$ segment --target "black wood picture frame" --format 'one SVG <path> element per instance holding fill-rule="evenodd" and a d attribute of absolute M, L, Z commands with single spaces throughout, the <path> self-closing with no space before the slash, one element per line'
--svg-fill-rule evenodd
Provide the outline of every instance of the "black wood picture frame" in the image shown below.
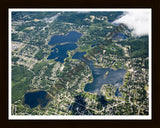
<path fill-rule="evenodd" d="M 1 4 L 0 13 L 1 17 L 0 21 L 1 29 L 0 34 L 1 32 L 0 43 L 1 59 L 0 64 L 1 69 L 0 71 L 1 77 L 0 91 L 1 97 L 0 102 L 1 100 L 0 107 L 0 119 L 2 127 L 7 128 L 35 128 L 39 128 L 43 127 L 47 128 L 68 127 L 80 128 L 82 127 L 93 128 L 110 127 L 108 128 L 120 127 L 124 128 L 125 127 L 154 128 L 160 127 L 160 86 L 159 88 L 160 83 L 158 80 L 160 67 L 158 69 L 159 59 L 159 50 L 158 50 L 160 35 L 159 37 L 160 9 L 160 2 L 157 0 L 129 0 L 131 1 L 125 0 L 44 0 L 46 1 L 38 0 L 2 0 L 0 6 Z M 152 100 L 152 120 L 95 120 L 8 120 L 8 63 L 8 8 L 151 8 L 152 10 Z"/>

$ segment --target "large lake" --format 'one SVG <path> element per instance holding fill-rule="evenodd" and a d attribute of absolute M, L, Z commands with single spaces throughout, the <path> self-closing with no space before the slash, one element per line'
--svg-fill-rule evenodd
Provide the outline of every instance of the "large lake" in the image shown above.
<path fill-rule="evenodd" d="M 45 91 L 36 91 L 34 92 L 29 92 L 25 94 L 24 99 L 24 103 L 30 106 L 30 108 L 34 108 L 38 106 L 39 105 L 42 107 L 44 107 L 48 104 L 49 100 L 47 97 L 47 92 Z"/>
<path fill-rule="evenodd" d="M 126 70 L 125 69 L 121 69 L 115 70 L 108 68 L 95 68 L 92 61 L 84 59 L 83 56 L 83 55 L 87 53 L 84 52 L 78 52 L 71 58 L 74 59 L 78 59 L 84 62 L 88 65 L 92 72 L 93 78 L 93 79 L 92 83 L 89 83 L 85 85 L 84 91 L 87 91 L 88 92 L 100 94 L 100 90 L 103 84 L 110 84 L 114 85 L 117 89 L 116 92 L 116 96 L 120 96 L 121 95 L 118 88 L 123 84 L 123 79 L 126 72 Z M 108 72 L 108 73 L 105 77 L 106 72 Z"/>
<path fill-rule="evenodd" d="M 55 59 L 55 61 L 63 63 L 65 58 L 68 57 L 67 52 L 69 50 L 73 50 L 77 48 L 77 45 L 74 43 L 67 43 L 69 44 L 59 45 L 55 46 L 57 47 L 53 47 L 51 50 L 54 52 L 51 52 L 50 57 L 49 55 L 48 59 Z"/>
<path fill-rule="evenodd" d="M 68 42 L 73 43 L 77 42 L 78 40 L 82 35 L 83 34 L 76 31 L 71 31 L 66 35 L 56 35 L 52 37 L 51 38 L 48 44 L 51 45 L 62 43 Z"/>
<path fill-rule="evenodd" d="M 51 49 L 52 51 L 50 55 L 49 55 L 47 59 L 55 59 L 55 61 L 63 63 L 65 58 L 68 57 L 67 52 L 69 50 L 73 50 L 77 48 L 77 44 L 76 43 L 78 40 L 82 35 L 81 33 L 74 31 L 70 31 L 69 34 L 65 35 L 56 35 L 52 37 L 48 44 L 51 45 L 60 44 L 56 46 Z"/>

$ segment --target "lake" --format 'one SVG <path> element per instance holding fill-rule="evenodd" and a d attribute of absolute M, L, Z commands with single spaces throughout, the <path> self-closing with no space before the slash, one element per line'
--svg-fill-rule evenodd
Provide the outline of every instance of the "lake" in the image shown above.
<path fill-rule="evenodd" d="M 66 35 L 58 35 L 52 36 L 48 44 L 51 45 L 53 45 L 67 42 L 73 43 L 77 42 L 80 37 L 82 36 L 82 33 L 80 33 L 76 31 L 71 31 Z"/>
<path fill-rule="evenodd" d="M 63 63 L 65 58 L 67 58 L 68 57 L 67 52 L 69 50 L 73 50 L 77 48 L 78 47 L 76 43 L 78 40 L 82 35 L 81 33 L 74 31 L 70 31 L 69 34 L 65 35 L 56 35 L 52 37 L 48 44 L 51 45 L 59 44 L 51 49 L 54 52 L 51 52 L 51 53 L 48 57 L 47 59 L 55 59 L 55 61 Z"/>
<path fill-rule="evenodd" d="M 95 68 L 92 61 L 91 60 L 87 60 L 83 58 L 83 54 L 84 56 L 85 52 L 78 52 L 71 58 L 74 59 L 78 59 L 85 62 L 88 65 L 92 72 L 93 79 L 92 83 L 89 83 L 85 85 L 84 91 L 94 93 L 100 94 L 100 90 L 103 84 L 111 84 L 115 86 L 117 88 L 119 88 L 123 83 L 123 79 L 126 72 L 126 70 L 125 69 L 121 69 L 115 70 L 108 68 Z M 118 96 L 120 96 L 119 91 L 118 89 L 116 92 L 117 97 Z M 108 71 L 108 73 L 106 77 L 105 75 L 107 71 Z"/>
<path fill-rule="evenodd" d="M 47 97 L 47 95 L 48 95 L 46 91 L 36 91 L 34 92 L 29 92 L 25 94 L 24 99 L 25 101 L 23 102 L 31 107 L 29 108 L 34 108 L 38 106 L 39 104 L 41 107 L 45 107 L 48 103 L 50 101 Z"/>
<path fill-rule="evenodd" d="M 86 84 L 85 88 L 84 89 L 85 91 L 95 93 L 100 94 L 100 90 L 103 84 L 111 84 L 115 86 L 117 88 L 119 88 L 123 83 L 123 78 L 125 74 L 126 70 L 125 72 L 125 69 L 121 69 L 115 70 L 108 68 L 95 68 L 92 62 L 91 63 L 90 61 L 89 66 L 92 71 L 93 78 L 93 82 L 91 83 Z M 105 76 L 105 75 L 108 70 L 108 73 L 106 77 Z"/>
<path fill-rule="evenodd" d="M 55 59 L 55 61 L 57 61 L 58 63 L 58 61 L 62 63 L 64 62 L 64 59 L 68 57 L 67 52 L 69 50 L 73 50 L 77 48 L 77 44 L 73 43 L 70 43 L 62 45 L 58 45 L 50 50 L 54 51 L 52 52 L 51 53 L 48 57 L 47 59 Z"/>
<path fill-rule="evenodd" d="M 92 47 L 100 45 L 98 44 L 94 44 L 92 45 L 90 46 Z"/>
<path fill-rule="evenodd" d="M 126 36 L 124 34 L 120 33 L 114 33 L 113 35 L 113 39 L 126 39 Z"/>

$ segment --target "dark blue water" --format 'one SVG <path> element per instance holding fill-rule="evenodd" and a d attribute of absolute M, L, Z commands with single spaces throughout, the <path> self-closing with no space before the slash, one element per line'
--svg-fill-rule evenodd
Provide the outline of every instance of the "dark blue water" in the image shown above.
<path fill-rule="evenodd" d="M 117 88 L 123 84 L 123 78 L 125 74 L 126 70 L 124 69 L 113 70 L 109 68 L 95 68 L 92 61 L 84 59 L 81 52 L 77 52 L 73 57 L 75 57 L 72 59 L 78 59 L 85 62 L 88 65 L 92 72 L 93 78 L 93 82 L 91 83 L 86 84 L 84 90 L 88 92 L 100 94 L 100 90 L 103 84 L 111 84 L 115 86 Z M 105 78 L 105 74 L 108 70 L 108 74 Z M 76 54 L 81 54 L 79 55 Z M 84 53 L 83 54 L 84 56 Z"/>
<path fill-rule="evenodd" d="M 77 44 L 73 43 L 68 43 L 70 44 L 59 45 L 51 49 L 51 50 L 55 50 L 52 52 L 51 53 L 47 59 L 55 59 L 55 61 L 63 63 L 65 58 L 68 57 L 67 52 L 69 50 L 73 50 L 77 48 Z"/>
<path fill-rule="evenodd" d="M 122 96 L 122 95 L 119 90 L 119 88 L 117 88 L 115 94 L 118 98 L 119 97 Z"/>
<path fill-rule="evenodd" d="M 48 103 L 49 101 L 50 100 L 46 99 L 47 92 L 45 91 L 37 91 L 35 92 L 30 92 L 26 93 L 24 99 L 25 97 L 25 104 L 29 105 L 31 107 L 29 108 L 34 108 L 38 106 L 39 105 L 41 105 L 41 107 L 45 107 Z"/>
<path fill-rule="evenodd" d="M 113 39 L 126 39 L 126 36 L 124 34 L 120 33 L 114 33 L 113 35 Z"/>
<path fill-rule="evenodd" d="M 92 47 L 100 45 L 98 44 L 94 44 L 92 45 L 90 46 Z"/>
<path fill-rule="evenodd" d="M 115 48 L 112 48 L 112 50 L 115 50 Z"/>
<path fill-rule="evenodd" d="M 99 102 L 103 105 L 101 106 L 106 106 L 108 102 L 106 101 L 104 96 L 102 94 L 99 99 L 98 98 Z"/>
<path fill-rule="evenodd" d="M 48 57 L 47 59 L 55 59 L 55 61 L 63 63 L 65 58 L 68 57 L 67 52 L 69 50 L 73 50 L 77 48 L 77 44 L 75 42 L 79 41 L 78 40 L 82 35 L 82 34 L 75 31 L 70 31 L 69 34 L 65 35 L 56 35 L 52 37 L 48 44 L 50 45 L 59 44 L 59 45 L 51 49 L 54 52 L 51 52 L 51 53 Z M 66 43 L 67 41 L 67 44 L 60 44 L 62 43 Z"/>
<path fill-rule="evenodd" d="M 51 45 L 62 43 L 69 42 L 74 43 L 78 41 L 78 40 L 82 35 L 83 34 L 75 31 L 70 31 L 69 34 L 65 35 L 56 35 L 52 37 L 51 38 L 48 44 Z"/>
<path fill-rule="evenodd" d="M 114 60 L 111 65 L 113 65 L 115 62 L 115 60 Z"/>

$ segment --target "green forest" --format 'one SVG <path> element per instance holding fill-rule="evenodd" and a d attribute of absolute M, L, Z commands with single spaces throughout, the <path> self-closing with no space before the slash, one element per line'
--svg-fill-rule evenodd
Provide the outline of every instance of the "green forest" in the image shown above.
<path fill-rule="evenodd" d="M 12 103 L 13 103 L 24 95 L 27 90 L 29 90 L 30 86 L 30 82 L 33 76 L 33 73 L 26 68 L 25 66 L 21 65 L 17 66 L 12 66 Z"/>

